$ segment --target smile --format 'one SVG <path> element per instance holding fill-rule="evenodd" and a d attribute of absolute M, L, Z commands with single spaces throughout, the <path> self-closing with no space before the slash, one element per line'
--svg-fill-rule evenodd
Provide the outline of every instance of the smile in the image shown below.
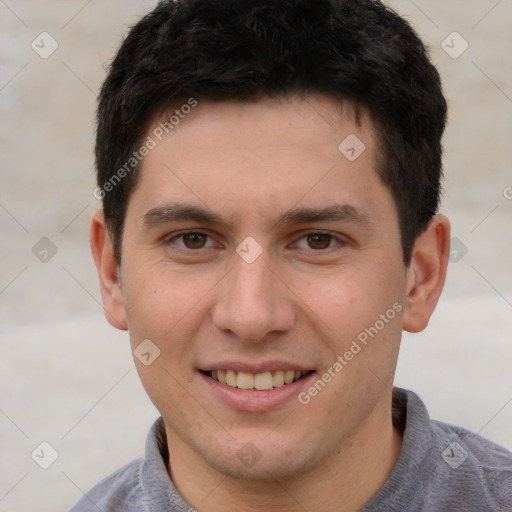
<path fill-rule="evenodd" d="M 254 374 L 241 371 L 227 370 L 213 370 L 215 371 L 202 372 L 207 376 L 220 383 L 235 388 L 246 390 L 266 391 L 275 388 L 279 388 L 297 381 L 311 373 L 310 371 L 279 370 L 271 372 L 270 371 Z"/>

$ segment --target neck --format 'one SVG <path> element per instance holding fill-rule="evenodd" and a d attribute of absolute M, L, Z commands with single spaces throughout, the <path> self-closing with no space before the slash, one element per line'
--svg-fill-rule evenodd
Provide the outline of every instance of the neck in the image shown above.
<path fill-rule="evenodd" d="M 286 512 L 338 510 L 345 512 L 357 512 L 376 495 L 389 476 L 399 456 L 402 443 L 402 434 L 392 426 L 390 412 L 386 415 L 387 423 L 381 416 L 361 427 L 356 434 L 326 460 L 316 467 L 302 474 L 283 480 L 252 481 L 235 479 L 217 472 L 178 439 L 171 430 L 166 432 L 172 451 L 169 461 L 168 471 L 176 488 L 188 503 L 199 512 L 236 512 L 243 510 L 254 512 Z"/>

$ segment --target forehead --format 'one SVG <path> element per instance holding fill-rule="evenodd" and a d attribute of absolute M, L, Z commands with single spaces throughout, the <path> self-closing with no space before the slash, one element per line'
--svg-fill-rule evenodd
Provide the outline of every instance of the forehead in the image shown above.
<path fill-rule="evenodd" d="M 296 205 L 317 207 L 323 204 L 347 203 L 361 210 L 366 210 L 378 195 L 389 195 L 376 172 L 378 157 L 372 121 L 364 111 L 358 110 L 351 104 L 320 95 L 279 99 L 265 99 L 252 102 L 217 101 L 198 100 L 193 109 L 176 107 L 170 113 L 154 122 L 147 133 L 154 145 L 142 162 L 140 179 L 134 194 L 144 200 L 148 208 L 179 200 L 216 210 L 222 210 L 226 216 L 241 212 L 250 215 L 278 217 L 284 210 Z"/>
<path fill-rule="evenodd" d="M 148 132 L 160 141 L 174 138 L 203 137 L 197 150 L 210 146 L 210 141 L 225 146 L 236 140 L 239 148 L 256 149 L 268 146 L 302 146 L 306 149 L 313 144 L 317 145 L 320 137 L 327 144 L 338 141 L 340 135 L 357 132 L 371 147 L 373 143 L 373 123 L 367 109 L 350 101 L 316 93 L 308 95 L 297 95 L 275 98 L 264 97 L 256 100 L 246 101 L 235 101 L 227 100 L 219 101 L 188 99 L 174 105 L 154 120 Z"/>

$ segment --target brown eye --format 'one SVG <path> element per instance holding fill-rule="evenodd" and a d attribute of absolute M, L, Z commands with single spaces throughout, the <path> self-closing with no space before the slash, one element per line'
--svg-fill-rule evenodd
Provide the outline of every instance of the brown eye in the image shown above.
<path fill-rule="evenodd" d="M 332 235 L 317 233 L 319 234 L 313 234 L 307 236 L 308 245 L 313 249 L 328 249 L 332 239 Z"/>
<path fill-rule="evenodd" d="M 202 248 L 205 244 L 207 239 L 207 235 L 202 233 L 198 233 L 192 232 L 193 233 L 188 233 L 181 235 L 184 245 L 189 249 L 198 249 Z"/>

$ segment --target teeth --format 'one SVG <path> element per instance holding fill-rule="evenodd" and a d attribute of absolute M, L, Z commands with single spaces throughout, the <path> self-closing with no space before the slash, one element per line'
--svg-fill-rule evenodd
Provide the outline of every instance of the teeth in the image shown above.
<path fill-rule="evenodd" d="M 238 372 L 237 378 L 236 381 L 236 386 L 240 389 L 252 389 L 254 386 L 254 377 L 252 374 L 243 372 Z"/>
<path fill-rule="evenodd" d="M 237 377 L 236 373 L 234 371 L 230 370 L 229 369 L 226 373 L 226 384 L 232 387 L 236 387 Z M 213 374 L 212 377 L 213 379 Z"/>
<path fill-rule="evenodd" d="M 263 373 L 257 374 L 254 377 L 254 387 L 258 390 L 267 390 L 272 389 L 273 385 L 273 378 L 271 372 L 267 372 Z"/>
<path fill-rule="evenodd" d="M 279 370 L 272 372 L 266 372 L 257 374 L 253 374 L 245 372 L 236 372 L 232 370 L 214 370 L 209 373 L 210 377 L 219 382 L 228 385 L 228 386 L 246 390 L 258 390 L 262 391 L 280 387 L 286 384 L 289 384 L 308 374 L 307 372 L 289 370 L 287 371 Z"/>
<path fill-rule="evenodd" d="M 288 384 L 294 381 L 295 372 L 291 370 L 286 372 L 284 376 L 284 380 L 285 384 Z"/>
<path fill-rule="evenodd" d="M 272 383 L 274 387 L 278 387 L 282 386 L 285 382 L 285 373 L 281 370 L 275 371 L 272 379 Z"/>

